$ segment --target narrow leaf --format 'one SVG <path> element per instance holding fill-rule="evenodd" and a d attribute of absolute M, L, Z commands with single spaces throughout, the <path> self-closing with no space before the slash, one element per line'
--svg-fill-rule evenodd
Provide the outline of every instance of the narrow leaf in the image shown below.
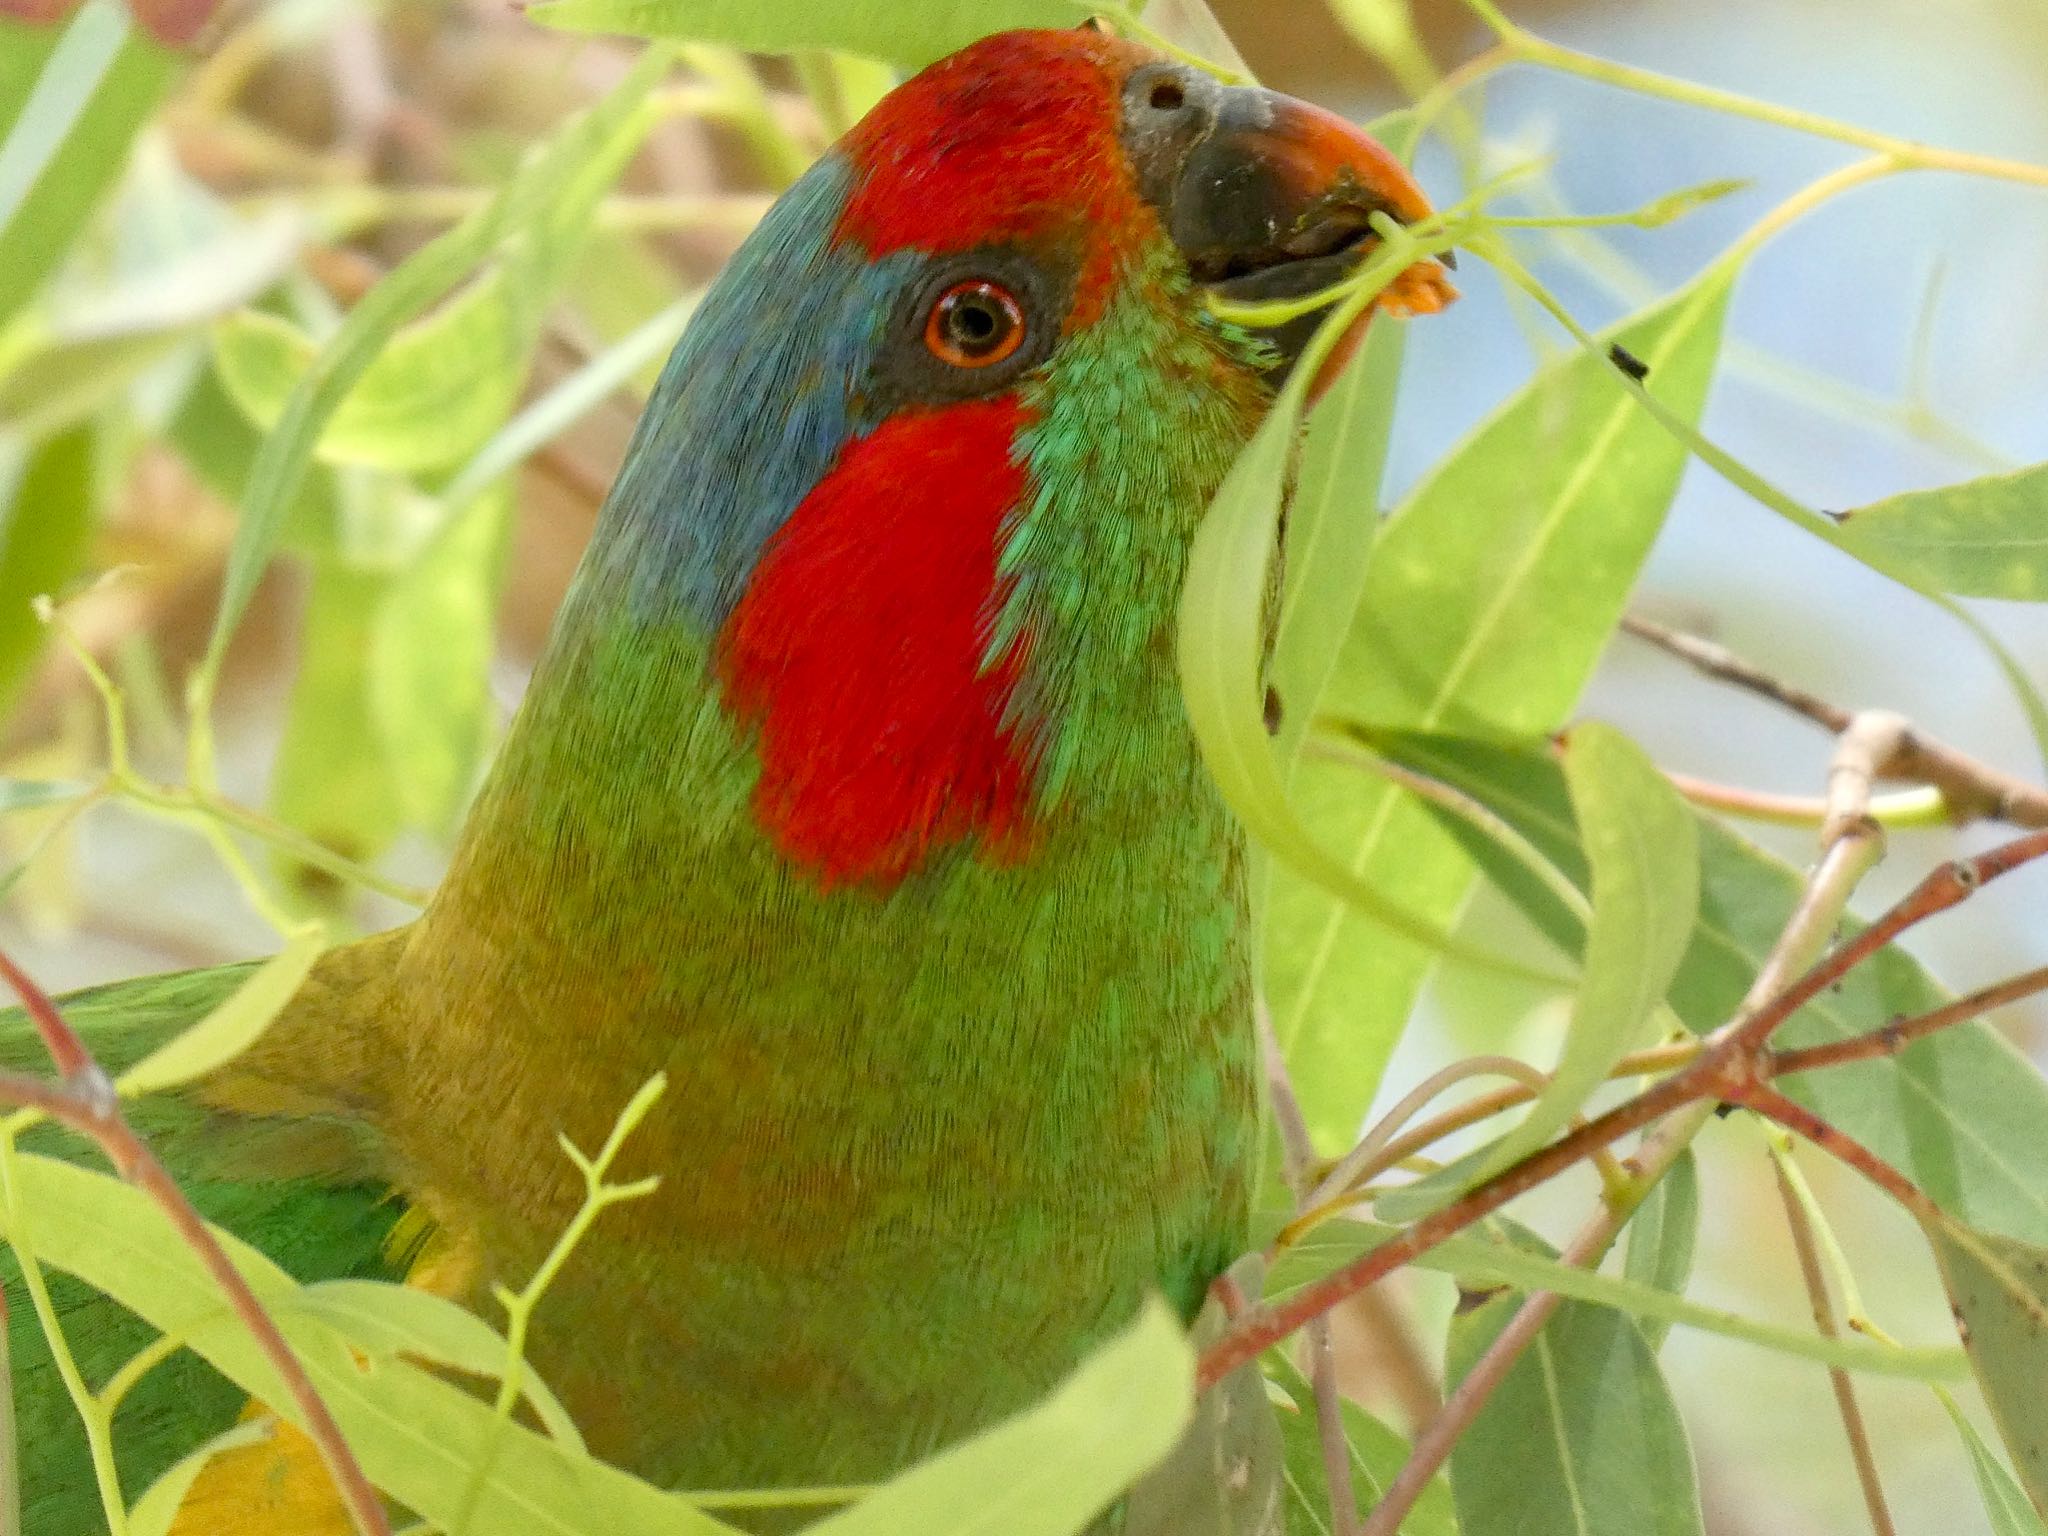
<path fill-rule="evenodd" d="M 324 947 L 324 934 L 310 927 L 290 935 L 282 950 L 255 970 L 233 993 L 189 1028 L 172 1038 L 119 1077 L 115 1088 L 125 1097 L 137 1097 L 177 1087 L 199 1078 L 232 1059 L 257 1040 L 297 992 Z"/>
<path fill-rule="evenodd" d="M 1966 1446 L 1993 1536 L 2048 1536 L 2048 1526 L 2029 1503 L 2026 1495 L 2011 1472 L 2001 1463 L 1949 1394 L 1942 1392 L 1940 1396 Z"/>
<path fill-rule="evenodd" d="M 1953 1223 L 1944 1229 L 1930 1229 L 1929 1234 L 1977 1380 L 2020 1480 L 2037 1511 L 2048 1510 L 2048 1330 L 2048 1248 Z"/>
<path fill-rule="evenodd" d="M 1901 579 L 1955 595 L 2025 601 L 2048 601 L 2048 463 L 2012 472 L 1895 496 L 1843 514 L 1837 541 L 1847 549 Z"/>
<path fill-rule="evenodd" d="M 1281 1413 L 1281 1431 L 1285 1457 L 1286 1494 L 1285 1511 L 1287 1536 L 1333 1536 L 1322 1449 L 1311 1382 L 1278 1350 L 1268 1357 L 1273 1376 L 1292 1401 L 1292 1408 Z M 1357 1516 L 1363 1521 L 1408 1460 L 1411 1447 L 1404 1437 L 1347 1399 L 1342 1407 Z M 1400 1527 L 1401 1536 L 1458 1536 L 1448 1479 L 1440 1473 L 1429 1481 Z"/>
<path fill-rule="evenodd" d="M 907 68 L 921 67 L 987 34 L 1012 28 L 1073 26 L 1086 9 L 1074 0 L 932 0 L 910 7 L 897 0 L 846 0 L 824 7 L 807 0 L 547 0 L 527 13 L 548 25 L 575 32 L 601 32 L 655 39 L 725 43 L 749 50 L 783 52 L 822 47 L 862 55 Z"/>
<path fill-rule="evenodd" d="M 1689 1442 L 1653 1351 L 1631 1319 L 1612 1311 L 1568 1301 L 1559 1307 L 1495 1390 L 1452 1452 L 1450 1470 L 1461 1536 L 1698 1536 L 1703 1527 Z M 1514 1316 L 1521 1299 L 1510 1294 L 1454 1317 L 1450 1332 L 1448 1377 L 1460 1380 Z"/>
<path fill-rule="evenodd" d="M 815 1536 L 1069 1536 L 1081 1531 L 1138 1477 L 1165 1457 L 1178 1437 L 1192 1406 L 1194 1357 L 1182 1328 L 1162 1304 L 1154 1301 L 1130 1327 L 1097 1350 L 1041 1403 L 906 1472 L 848 1509 L 806 1528 Z"/>
<path fill-rule="evenodd" d="M 25 681 L 45 642 L 47 630 L 30 605 L 37 596 L 59 595 L 82 566 L 99 508 L 98 434 L 87 425 L 61 432 L 28 449 L 19 477 L 9 477 L 0 463 L 0 705 L 4 705 Z M 16 785 L 0 806 L 17 809 L 33 802 L 34 786 Z"/>
<path fill-rule="evenodd" d="M 1326 696 L 1329 711 L 1377 725 L 1547 733 L 1563 723 L 1587 680 L 1675 493 L 1687 455 L 1627 394 L 1605 360 L 1576 353 L 1543 370 L 1441 463 L 1396 509 L 1379 535 L 1355 625 Z M 1427 948 L 1374 931 L 1322 889 L 1286 870 L 1274 871 L 1264 965 L 1274 1018 L 1312 1129 L 1325 1148 L 1346 1143 L 1374 1092 L 1435 956 Z M 1374 887 L 1401 890 L 1406 910 L 1439 927 L 1453 922 L 1470 889 L 1472 862 L 1430 816 L 1392 790 L 1325 763 L 1304 763 L 1292 786 L 1302 818 L 1349 872 Z M 1732 274 L 1719 268 L 1604 335 L 1650 365 L 1649 385 L 1675 414 L 1698 417 L 1714 367 Z"/>
<path fill-rule="evenodd" d="M 1690 1278 L 1700 1218 L 1700 1196 L 1697 1163 L 1691 1149 L 1687 1147 L 1632 1214 L 1627 1225 L 1627 1245 L 1622 1274 L 1627 1281 L 1677 1295 L 1682 1294 Z M 1644 1317 L 1638 1323 L 1653 1349 L 1660 1348 L 1671 1327 L 1668 1321 Z"/>

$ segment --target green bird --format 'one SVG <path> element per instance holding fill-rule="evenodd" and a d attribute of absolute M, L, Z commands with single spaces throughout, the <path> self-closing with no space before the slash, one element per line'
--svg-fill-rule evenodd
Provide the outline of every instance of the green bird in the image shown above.
<path fill-rule="evenodd" d="M 1299 296 L 1330 285 L 1372 246 L 1371 213 L 1412 221 L 1428 209 L 1414 182 L 1379 145 L 1328 112 L 1209 76 L 1092 28 L 992 36 L 901 85 L 776 203 L 707 295 L 653 395 L 530 688 L 429 909 L 410 925 L 331 951 L 258 1045 L 194 1088 L 137 1103 L 134 1116 L 204 1211 L 304 1278 L 400 1274 L 393 1223 L 431 1224 L 430 1259 L 411 1278 L 490 1314 L 493 1284 L 521 1285 L 575 1213 L 583 1190 L 556 1137 L 595 1147 L 639 1086 L 664 1071 L 671 1090 L 629 1143 L 621 1175 L 660 1174 L 659 1191 L 606 1213 L 545 1297 L 532 1356 L 600 1455 L 678 1489 L 874 1482 L 1037 1398 L 1158 1291 L 1187 1316 L 1244 1244 L 1260 1142 L 1245 839 L 1202 767 L 1177 684 L 1175 617 L 1192 533 L 1303 338 L 1221 323 L 1206 298 Z M 70 1536 L 100 1523 L 83 1442 L 27 1306 L 10 1319 L 29 1536 Z M 116 1424 L 120 1476 L 129 1497 L 245 1406 L 240 1391 L 184 1355 L 147 1376 Z M 123 983 L 70 998 L 67 1014 L 116 1070 L 185 1027 L 247 977 L 246 966 Z M 226 1457 L 195 1488 L 179 1531 L 254 1532 L 289 1477 Z M 149 1337 L 109 1302 L 57 1277 L 69 1330 L 97 1380 Z M 1405 307 L 1425 311 L 1449 295 L 1433 262 L 1408 273 Z M 35 1065 L 34 1039 L 15 1021 L 0 1040 L 7 1065 Z"/>

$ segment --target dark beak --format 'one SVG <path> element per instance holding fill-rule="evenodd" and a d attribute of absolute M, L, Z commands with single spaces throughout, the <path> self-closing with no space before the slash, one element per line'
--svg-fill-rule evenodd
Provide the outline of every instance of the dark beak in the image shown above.
<path fill-rule="evenodd" d="M 1432 212 L 1418 184 L 1388 150 L 1346 120 L 1309 103 L 1258 88 L 1226 87 L 1196 69 L 1161 61 L 1134 69 L 1123 90 L 1124 141 L 1143 190 L 1183 254 L 1194 279 L 1217 295 L 1241 302 L 1298 298 L 1328 288 L 1356 268 L 1379 242 L 1369 219 L 1378 212 L 1406 225 Z M 1448 262 L 1432 259 L 1415 263 L 1382 295 L 1378 308 L 1409 314 L 1435 312 L 1456 296 L 1443 270 Z M 1313 313 L 1263 333 L 1291 364 L 1320 318 Z"/>

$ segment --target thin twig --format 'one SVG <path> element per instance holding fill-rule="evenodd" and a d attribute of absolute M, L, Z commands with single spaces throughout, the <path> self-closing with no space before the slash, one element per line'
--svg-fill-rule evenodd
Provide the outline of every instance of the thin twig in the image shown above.
<path fill-rule="evenodd" d="M 1308 1358 L 1333 1536 L 1358 1536 L 1357 1500 L 1328 1315 L 1319 1315 L 1303 1329 L 1303 1345 Z M 1306 1197 L 1315 1154 L 1312 1139 L 1289 1076 L 1282 1048 L 1265 1005 L 1259 1004 L 1256 1014 L 1269 1091 L 1283 1152 L 1286 1181 L 1298 1206 Z"/>
<path fill-rule="evenodd" d="M 17 993 L 62 1076 L 55 1082 L 16 1072 L 0 1072 L 0 1101 L 37 1109 L 96 1143 L 121 1177 L 148 1196 L 169 1220 L 183 1242 L 197 1254 L 279 1376 L 304 1418 L 304 1430 L 317 1446 L 361 1536 L 389 1536 L 389 1527 L 380 1501 L 301 1364 L 267 1312 L 198 1213 L 148 1147 L 121 1115 L 112 1082 L 40 987 L 0 951 L 0 977 Z"/>
<path fill-rule="evenodd" d="M 1742 1085 L 1729 1100 L 1796 1134 L 1852 1169 L 1886 1193 L 1929 1228 L 1947 1230 L 1951 1224 L 1935 1203 L 1900 1171 L 1842 1131 L 1766 1083 Z"/>
<path fill-rule="evenodd" d="M 1622 629 L 1687 662 L 1702 673 L 1769 700 L 1803 716 L 1831 734 L 1838 734 L 1847 729 L 1853 713 L 1770 675 L 1719 644 L 1663 626 L 1631 612 L 1621 618 Z"/>
<path fill-rule="evenodd" d="M 1925 734 L 1904 717 L 1889 711 L 1851 711 L 1777 678 L 1723 646 L 1666 627 L 1636 615 L 1626 615 L 1621 626 L 1630 633 L 1687 662 L 1702 673 L 1781 705 L 1842 739 L 1834 772 L 1859 775 L 1871 782 L 1904 782 L 1930 786 L 1940 792 L 1953 823 L 1992 819 L 2025 828 L 2048 828 L 2048 791 L 2001 770 Z"/>
<path fill-rule="evenodd" d="M 1910 1043 L 2048 989 L 2048 966 L 2043 966 L 1979 990 L 1916 1016 L 1892 1021 L 1877 1030 L 1847 1039 L 1773 1053 L 1769 1060 L 1770 1076 L 1775 1077 L 1899 1054 Z"/>
<path fill-rule="evenodd" d="M 1829 1378 L 1875 1536 L 1896 1536 L 1864 1419 L 1849 1371 L 1837 1365 L 1828 1367 Z M 1772 1154 L 1776 1178 L 1817 1331 L 1825 1338 L 1837 1338 L 1840 1332 L 1831 1302 L 1815 1236 L 1785 1165 L 1786 1154 Z"/>

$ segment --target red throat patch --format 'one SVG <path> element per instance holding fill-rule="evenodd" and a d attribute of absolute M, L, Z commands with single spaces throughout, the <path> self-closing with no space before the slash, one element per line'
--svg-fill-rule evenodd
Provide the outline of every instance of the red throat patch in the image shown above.
<path fill-rule="evenodd" d="M 1025 745 L 1002 721 L 1022 660 L 1014 651 L 985 668 L 990 626 L 1000 598 L 996 565 L 1004 520 L 1026 494 L 1025 471 L 1012 457 L 1025 409 L 1009 396 L 898 415 L 852 443 L 764 548 L 747 589 L 717 638 L 716 669 L 729 709 L 756 729 L 761 771 L 753 802 L 759 823 L 783 854 L 815 871 L 823 883 L 895 882 L 940 847 L 974 838 L 999 856 L 1016 856 L 1029 834 L 1030 771 Z"/>

